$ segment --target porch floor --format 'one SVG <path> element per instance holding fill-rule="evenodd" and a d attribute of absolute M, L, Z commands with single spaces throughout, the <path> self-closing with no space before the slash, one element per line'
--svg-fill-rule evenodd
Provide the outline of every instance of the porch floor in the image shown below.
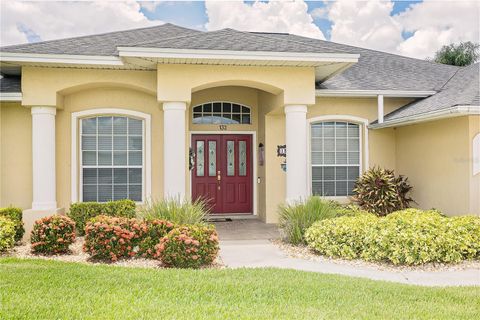
<path fill-rule="evenodd" d="M 240 240 L 263 240 L 276 239 L 280 237 L 280 234 L 276 225 L 274 224 L 267 224 L 257 219 L 245 219 L 247 220 L 242 220 L 222 221 L 214 222 L 221 241 Z"/>

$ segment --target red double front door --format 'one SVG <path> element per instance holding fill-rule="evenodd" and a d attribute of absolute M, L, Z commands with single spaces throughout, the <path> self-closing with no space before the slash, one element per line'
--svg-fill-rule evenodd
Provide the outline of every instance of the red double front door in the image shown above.
<path fill-rule="evenodd" d="M 205 199 L 208 203 L 210 207 L 211 213 L 220 214 L 247 213 L 252 213 L 253 186 L 252 177 L 253 173 L 252 164 L 252 136 L 241 134 L 228 134 L 222 135 L 208 134 L 192 135 L 192 145 L 195 155 L 194 166 L 192 170 L 192 198 L 195 200 L 199 198 Z"/>

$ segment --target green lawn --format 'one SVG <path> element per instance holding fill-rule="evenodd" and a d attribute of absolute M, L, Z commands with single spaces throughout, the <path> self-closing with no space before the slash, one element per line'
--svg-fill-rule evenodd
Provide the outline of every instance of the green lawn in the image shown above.
<path fill-rule="evenodd" d="M 432 288 L 395 284 L 347 277 L 277 269 L 197 270 L 160 270 L 88 265 L 38 260 L 25 260 L 10 258 L 0 258 L 0 319 L 192 319 L 345 319 L 349 318 L 382 319 L 478 319 L 480 315 L 480 287 L 449 288 Z"/>

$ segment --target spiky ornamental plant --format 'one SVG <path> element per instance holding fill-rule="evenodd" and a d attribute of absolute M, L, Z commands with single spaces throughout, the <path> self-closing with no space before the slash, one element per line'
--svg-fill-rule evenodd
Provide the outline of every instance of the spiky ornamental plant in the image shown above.
<path fill-rule="evenodd" d="M 360 176 L 355 184 L 353 200 L 363 209 L 376 214 L 380 216 L 384 216 L 392 212 L 403 209 L 408 208 L 410 203 L 415 201 L 407 194 L 412 190 L 412 186 L 408 182 L 408 178 L 401 175 L 395 176 L 394 171 L 377 167 L 373 167 Z"/>

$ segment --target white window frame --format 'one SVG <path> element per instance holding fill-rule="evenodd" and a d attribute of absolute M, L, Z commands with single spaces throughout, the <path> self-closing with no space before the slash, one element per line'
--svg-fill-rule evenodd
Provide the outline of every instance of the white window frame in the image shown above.
<path fill-rule="evenodd" d="M 142 154 L 142 161 L 143 165 L 142 176 L 142 199 L 141 204 L 151 197 L 151 115 L 146 113 L 126 109 L 110 108 L 102 108 L 98 109 L 91 109 L 72 113 L 71 120 L 71 203 L 83 201 L 82 188 L 81 160 L 80 145 L 81 140 L 79 127 L 81 119 L 102 116 L 118 116 L 133 117 L 142 120 L 144 124 L 143 128 L 144 146 Z"/>
<path fill-rule="evenodd" d="M 241 107 L 245 107 L 249 109 L 249 113 L 250 121 L 249 123 L 227 124 L 224 125 L 251 125 L 253 124 L 252 111 L 252 107 L 249 106 L 241 103 L 224 100 L 220 100 L 222 101 L 209 101 L 197 104 L 191 108 L 191 121 L 193 125 L 221 125 L 223 124 L 207 123 L 194 123 L 194 114 L 197 113 L 193 110 L 197 107 L 202 106 L 202 118 L 203 116 L 203 106 L 206 104 L 212 104 L 212 115 L 213 113 L 213 104 L 216 103 L 227 103 L 239 105 Z M 232 111 L 229 115 L 237 114 Z M 223 117 L 223 109 L 220 113 L 221 113 Z M 243 115 L 242 111 L 238 114 Z"/>
<path fill-rule="evenodd" d="M 311 125 L 316 123 L 336 121 L 339 122 L 347 122 L 359 125 L 360 132 L 359 133 L 359 160 L 359 175 L 361 175 L 369 165 L 368 125 L 369 123 L 368 119 L 349 115 L 324 115 L 322 116 L 313 117 L 307 119 L 308 128 L 307 139 L 307 148 L 308 152 L 307 163 L 307 174 L 308 184 L 307 191 L 309 195 L 312 195 L 312 163 L 311 156 L 312 158 L 311 143 Z M 341 202 L 347 202 L 350 196 L 324 196 L 323 198 L 335 200 Z"/>
<path fill-rule="evenodd" d="M 474 137 L 472 141 L 472 155 L 473 161 L 472 168 L 473 176 L 474 176 L 480 173 L 480 133 L 479 133 L 474 136 Z"/>

